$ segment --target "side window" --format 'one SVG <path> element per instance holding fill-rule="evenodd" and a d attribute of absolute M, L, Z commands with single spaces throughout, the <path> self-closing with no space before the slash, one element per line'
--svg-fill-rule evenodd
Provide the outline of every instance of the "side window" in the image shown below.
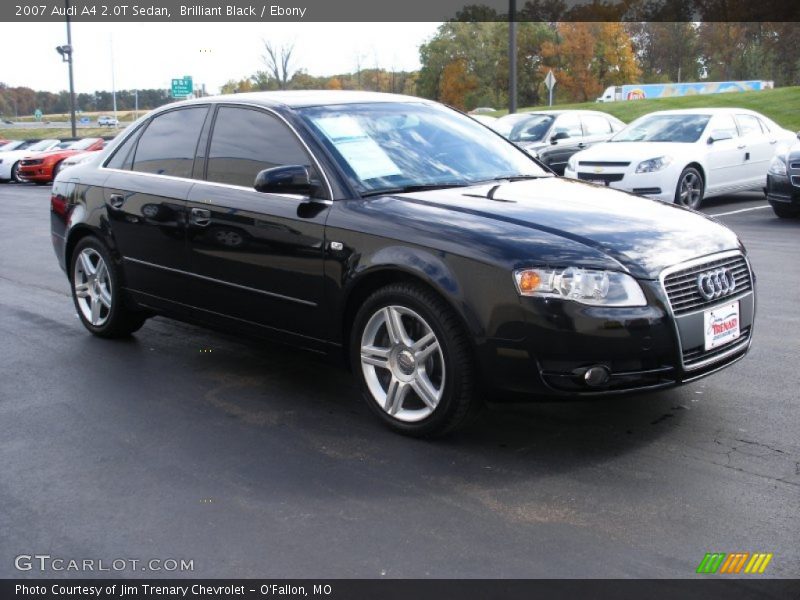
<path fill-rule="evenodd" d="M 552 133 L 557 134 L 563 132 L 567 133 L 568 137 L 573 138 L 579 138 L 583 136 L 580 118 L 577 114 L 563 114 L 558 117 Z"/>
<path fill-rule="evenodd" d="M 582 118 L 586 136 L 606 135 L 611 133 L 612 131 L 609 121 L 604 117 L 597 115 L 584 115 Z"/>
<path fill-rule="evenodd" d="M 134 171 L 188 178 L 191 176 L 198 139 L 208 110 L 205 106 L 170 111 L 157 116 L 151 121 L 141 136 L 135 151 L 133 166 Z"/>
<path fill-rule="evenodd" d="M 255 109 L 222 106 L 218 110 L 212 134 L 207 163 L 206 180 L 252 188 L 256 175 L 262 170 L 284 165 L 304 165 L 310 167 L 310 160 L 297 138 L 279 119 L 262 111 Z"/>
<path fill-rule="evenodd" d="M 134 151 L 137 141 L 140 136 L 142 127 L 139 127 L 137 131 L 133 132 L 114 152 L 111 158 L 106 164 L 107 168 L 130 170 L 132 166 Z"/>
<path fill-rule="evenodd" d="M 736 116 L 736 120 L 743 136 L 751 134 L 761 134 L 762 132 L 761 126 L 758 117 L 741 114 Z"/>
<path fill-rule="evenodd" d="M 738 137 L 738 131 L 736 125 L 732 116 L 728 115 L 719 115 L 714 118 L 713 125 L 710 132 L 723 131 L 729 132 L 733 138 Z"/>

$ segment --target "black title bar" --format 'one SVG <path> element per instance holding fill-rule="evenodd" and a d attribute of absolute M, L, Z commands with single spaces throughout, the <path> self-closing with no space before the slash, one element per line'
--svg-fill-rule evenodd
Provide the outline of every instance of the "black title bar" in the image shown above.
<path fill-rule="evenodd" d="M 492 21 L 508 20 L 511 3 L 507 0 L 486 0 L 475 2 L 460 0 L 405 0 L 401 2 L 350 0 L 145 0 L 138 1 L 81 0 L 4 0 L 0 5 L 0 21 L 16 22 L 64 21 L 67 9 L 72 20 L 78 22 L 390 22 Z M 800 22 L 800 2 L 788 0 L 516 0 L 514 20 L 552 22 L 563 21 L 635 22 L 639 21 Z"/>

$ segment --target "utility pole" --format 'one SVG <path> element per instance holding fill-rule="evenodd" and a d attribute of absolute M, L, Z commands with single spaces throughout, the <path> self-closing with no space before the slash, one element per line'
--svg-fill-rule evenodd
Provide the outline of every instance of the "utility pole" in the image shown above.
<path fill-rule="evenodd" d="M 509 0 L 509 114 L 517 112 L 517 68 L 516 35 L 516 0 Z"/>
<path fill-rule="evenodd" d="M 67 33 L 67 48 L 62 55 L 66 57 L 68 63 L 70 95 L 71 134 L 73 138 L 77 138 L 76 123 L 76 117 L 73 70 L 73 57 L 71 35 L 70 0 L 65 0 Z"/>
<path fill-rule="evenodd" d="M 109 38 L 110 42 L 111 73 L 112 75 L 112 96 L 113 110 L 114 120 L 117 121 L 117 105 L 116 98 L 115 75 L 114 55 L 113 46 L 113 38 L 110 34 Z M 115 124 L 115 128 L 119 127 Z"/>

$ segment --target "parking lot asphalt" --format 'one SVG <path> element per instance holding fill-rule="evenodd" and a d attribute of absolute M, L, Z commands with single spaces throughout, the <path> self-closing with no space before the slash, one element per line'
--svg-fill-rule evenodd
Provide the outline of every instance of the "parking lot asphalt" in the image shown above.
<path fill-rule="evenodd" d="M 731 368 L 682 388 L 651 394 L 572 402 L 494 407 L 466 431 L 436 442 L 405 439 L 382 428 L 361 402 L 350 374 L 313 355 L 156 318 L 127 341 L 93 339 L 80 325 L 49 239 L 49 188 L 0 184 L 0 547 L 0 577 L 87 576 L 93 573 L 17 571 L 13 559 L 20 554 L 45 554 L 65 559 L 192 559 L 193 572 L 141 572 L 128 569 L 111 574 L 133 576 L 373 578 L 691 577 L 706 552 L 773 552 L 766 576 L 800 578 L 800 449 L 799 354 L 800 221 L 777 220 L 759 193 L 711 200 L 703 212 L 719 215 L 747 244 L 758 279 L 758 312 L 751 354 Z"/>

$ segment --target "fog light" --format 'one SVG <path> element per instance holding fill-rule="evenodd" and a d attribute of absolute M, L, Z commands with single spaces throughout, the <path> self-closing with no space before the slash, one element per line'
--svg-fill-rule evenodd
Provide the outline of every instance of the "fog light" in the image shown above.
<path fill-rule="evenodd" d="M 595 366 L 589 368 L 584 372 L 583 377 L 585 384 L 591 387 L 597 387 L 605 385 L 610 381 L 610 371 L 604 366 Z"/>

